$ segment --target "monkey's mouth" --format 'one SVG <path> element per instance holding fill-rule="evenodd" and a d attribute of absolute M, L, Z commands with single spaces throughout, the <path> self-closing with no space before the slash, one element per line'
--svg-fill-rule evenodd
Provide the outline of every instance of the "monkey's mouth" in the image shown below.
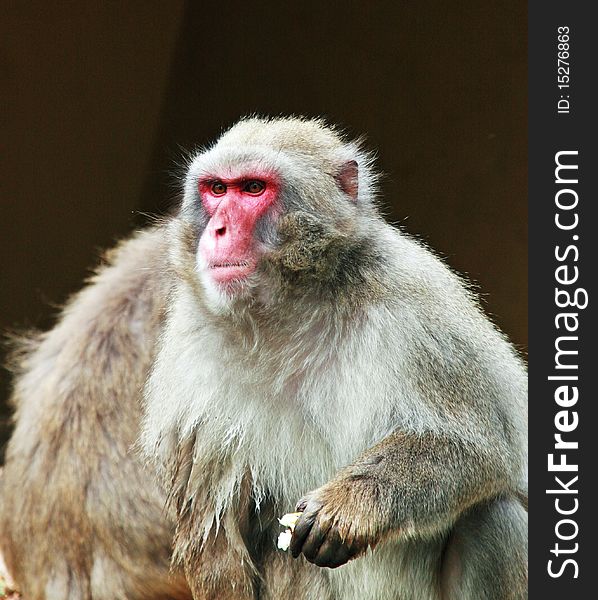
<path fill-rule="evenodd" d="M 220 283 L 226 283 L 234 281 L 246 279 L 255 269 L 256 265 L 255 262 L 247 260 L 240 261 L 224 261 L 214 262 L 209 265 L 209 271 L 214 280 Z"/>

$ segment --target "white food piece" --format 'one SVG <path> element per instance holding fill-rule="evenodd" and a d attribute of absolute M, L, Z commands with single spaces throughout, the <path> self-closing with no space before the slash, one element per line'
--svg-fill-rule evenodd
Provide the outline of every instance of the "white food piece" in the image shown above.
<path fill-rule="evenodd" d="M 277 545 L 280 550 L 287 551 L 290 545 L 292 534 L 292 530 L 288 529 L 279 534 Z"/>
<path fill-rule="evenodd" d="M 287 529 L 279 535 L 277 544 L 278 548 L 284 551 L 288 550 L 296 524 L 302 513 L 300 512 L 295 512 L 293 513 L 288 513 L 284 515 L 279 519 L 278 518 L 280 524 Z"/>
<path fill-rule="evenodd" d="M 300 512 L 295 512 L 291 513 L 284 514 L 282 518 L 278 519 L 280 524 L 285 527 L 289 527 L 291 531 L 294 531 L 295 526 L 298 520 L 302 513 Z"/>

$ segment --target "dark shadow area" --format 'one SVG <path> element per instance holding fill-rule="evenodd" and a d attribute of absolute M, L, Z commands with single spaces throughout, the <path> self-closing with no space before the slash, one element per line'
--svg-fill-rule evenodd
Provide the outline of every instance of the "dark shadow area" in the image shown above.
<path fill-rule="evenodd" d="M 367 134 L 367 145 L 378 152 L 384 173 L 384 206 L 389 219 L 424 240 L 454 267 L 478 283 L 487 312 L 522 350 L 527 346 L 527 4 L 517 0 L 449 3 L 434 1 L 321 3 L 180 2 L 165 3 L 129 2 L 122 5 L 89 3 L 60 8 L 35 2 L 17 7 L 15 2 L 2 7 L 3 76 L 8 96 L 5 139 L 8 143 L 3 175 L 1 234 L 1 328 L 50 326 L 57 307 L 78 287 L 101 249 L 147 220 L 143 213 L 167 212 L 177 194 L 177 162 L 185 151 L 207 143 L 241 115 L 252 113 L 322 115 L 354 134 Z M 8 375 L 2 372 L 2 399 L 8 395 Z"/>

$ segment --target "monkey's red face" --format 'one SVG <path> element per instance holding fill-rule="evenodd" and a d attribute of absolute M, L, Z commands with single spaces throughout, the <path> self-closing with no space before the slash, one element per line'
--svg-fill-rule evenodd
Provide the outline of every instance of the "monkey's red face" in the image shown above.
<path fill-rule="evenodd" d="M 255 271 L 261 254 L 261 250 L 256 240 L 255 230 L 258 223 L 272 208 L 278 195 L 278 182 L 269 174 L 251 173 L 235 179 L 214 178 L 201 180 L 198 185 L 203 207 L 209 217 L 209 221 L 199 241 L 199 257 L 202 267 L 216 284 L 226 284 L 245 279 Z"/>

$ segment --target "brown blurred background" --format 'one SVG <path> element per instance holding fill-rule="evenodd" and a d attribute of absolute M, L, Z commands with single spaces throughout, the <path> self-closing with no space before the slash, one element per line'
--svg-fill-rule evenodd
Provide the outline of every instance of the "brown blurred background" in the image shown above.
<path fill-rule="evenodd" d="M 435 248 L 452 266 L 478 282 L 486 309 L 522 351 L 527 346 L 527 89 L 527 3 L 521 0 L 443 2 L 439 0 L 419 1 L 256 3 L 241 1 L 15 2 L 8 0 L 1 3 L 3 161 L 0 230 L 0 328 L 50 327 L 58 306 L 80 285 L 100 250 L 147 221 L 146 213 L 166 213 L 176 197 L 176 164 L 183 151 L 211 141 L 222 128 L 246 113 L 323 115 L 357 134 L 366 133 L 369 146 L 379 151 L 388 217 Z M 9 387 L 8 373 L 1 371 L 2 441 L 7 433 L 5 400 Z"/>

